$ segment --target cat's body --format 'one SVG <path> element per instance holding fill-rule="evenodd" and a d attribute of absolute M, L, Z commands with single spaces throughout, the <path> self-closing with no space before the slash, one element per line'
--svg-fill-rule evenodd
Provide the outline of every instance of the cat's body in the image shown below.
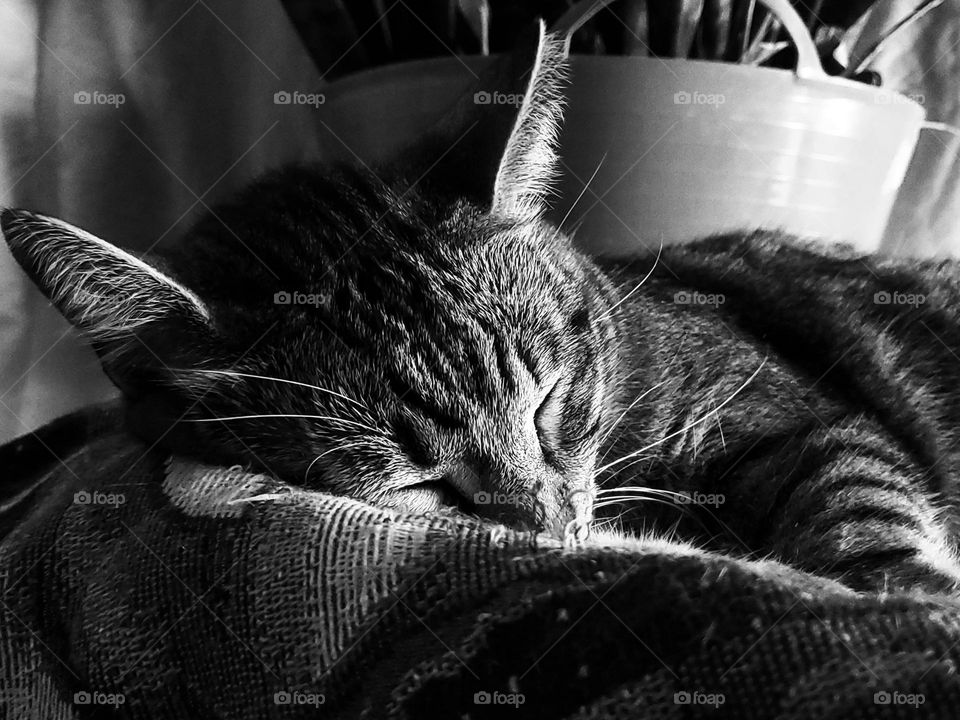
<path fill-rule="evenodd" d="M 955 499 L 953 435 L 960 424 L 958 393 L 960 340 L 956 271 L 826 255 L 763 233 L 719 238 L 602 270 L 541 218 L 554 158 L 562 82 L 562 43 L 541 35 L 523 105 L 515 115 L 509 108 L 461 103 L 437 132 L 380 171 L 299 167 L 273 175 L 203 218 L 189 235 L 147 264 L 64 223 L 21 211 L 4 212 L 3 229 L 14 255 L 64 314 L 87 334 L 126 401 L 129 428 L 149 444 L 206 461 L 257 467 L 285 480 L 391 507 L 427 512 L 455 507 L 508 523 L 562 533 L 614 512 L 628 529 L 676 530 L 703 543 L 737 552 L 774 556 L 864 588 L 911 587 L 950 589 L 959 577 L 945 516 L 932 509 Z M 641 486 L 724 500 L 710 505 L 640 502 L 612 506 L 599 502 L 595 477 L 605 488 Z M 485 85 L 503 92 L 522 82 L 516 59 Z M 924 295 L 923 306 L 875 303 L 877 291 Z"/>
<path fill-rule="evenodd" d="M 960 278 L 956 263 L 903 263 L 807 244 L 772 232 L 725 236 L 665 251 L 648 280 L 621 305 L 617 329 L 626 342 L 623 406 L 631 408 L 613 434 L 597 480 L 605 487 L 646 486 L 680 492 L 681 496 L 615 504 L 602 515 L 616 514 L 627 527 L 676 528 L 681 536 L 733 552 L 772 555 L 798 567 L 838 577 L 858 588 L 901 588 L 919 584 L 942 590 L 952 589 L 958 577 L 954 535 L 960 406 Z M 650 269 L 652 259 L 608 269 L 624 295 Z"/>

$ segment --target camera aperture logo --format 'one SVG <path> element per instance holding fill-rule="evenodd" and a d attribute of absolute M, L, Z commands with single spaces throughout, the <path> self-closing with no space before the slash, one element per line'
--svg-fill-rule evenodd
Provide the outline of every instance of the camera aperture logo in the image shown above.
<path fill-rule="evenodd" d="M 875 705 L 900 705 L 911 706 L 916 708 L 925 703 L 925 695 L 921 693 L 905 693 L 897 691 L 879 691 L 874 694 L 873 701 Z"/>
<path fill-rule="evenodd" d="M 518 107 L 522 104 L 524 98 L 523 94 L 514 93 L 510 94 L 496 91 L 492 92 L 484 91 L 480 91 L 474 94 L 474 104 L 479 105 L 508 105 Z"/>
<path fill-rule="evenodd" d="M 73 101 L 77 105 L 104 105 L 111 106 L 116 109 L 127 102 L 124 93 L 107 93 L 96 90 L 92 91 L 79 91 L 74 94 Z"/>
<path fill-rule="evenodd" d="M 926 302 L 926 296 L 922 294 L 884 291 L 881 291 L 874 294 L 873 299 L 874 304 L 879 305 L 904 305 L 918 307 Z"/>
<path fill-rule="evenodd" d="M 125 703 L 125 695 L 122 693 L 106 693 L 98 691 L 78 691 L 73 694 L 73 704 L 87 706 L 91 705 L 104 706 L 109 706 L 116 709 Z"/>
<path fill-rule="evenodd" d="M 687 505 L 700 505 L 718 507 L 725 503 L 725 496 L 719 493 L 711 494 L 696 492 L 679 492 L 673 495 L 674 504 Z"/>
<path fill-rule="evenodd" d="M 687 91 L 683 90 L 675 93 L 673 97 L 674 104 L 679 105 L 706 105 L 716 107 L 725 104 L 726 100 L 725 95 L 718 93 L 706 93 L 698 91 Z"/>
<path fill-rule="evenodd" d="M 721 693 L 706 693 L 698 691 L 680 691 L 673 694 L 673 700 L 675 705 L 699 705 L 710 706 L 717 708 L 725 703 L 725 695 Z"/>
<path fill-rule="evenodd" d="M 103 505 L 116 507 L 125 503 L 125 495 L 122 493 L 106 493 L 98 491 L 93 491 L 81 490 L 74 494 L 73 502 L 77 505 Z"/>
<path fill-rule="evenodd" d="M 498 691 L 479 691 L 474 694 L 473 700 L 475 705 L 500 705 L 511 706 L 517 708 L 525 703 L 525 697 L 522 693 L 514 692 L 506 693 Z"/>
<path fill-rule="evenodd" d="M 275 93 L 273 97 L 273 101 L 275 105 L 305 105 L 317 108 L 325 103 L 325 95 L 322 93 L 307 93 L 295 90 L 291 91 L 282 90 Z"/>
<path fill-rule="evenodd" d="M 318 307 L 329 305 L 330 298 L 326 294 L 280 291 L 274 294 L 274 304 L 279 305 L 309 306 Z"/>
<path fill-rule="evenodd" d="M 274 694 L 273 700 L 275 705 L 310 706 L 317 707 L 325 703 L 325 695 L 321 693 L 313 693 L 298 691 L 279 691 Z"/>
<path fill-rule="evenodd" d="M 479 491 L 473 495 L 473 500 L 476 505 L 519 505 L 521 498 L 519 494 L 483 491 Z"/>
<path fill-rule="evenodd" d="M 701 305 L 713 307 L 715 308 L 725 303 L 725 295 L 719 293 L 711 294 L 707 294 L 696 291 L 679 291 L 674 294 L 674 303 L 680 305 Z"/>

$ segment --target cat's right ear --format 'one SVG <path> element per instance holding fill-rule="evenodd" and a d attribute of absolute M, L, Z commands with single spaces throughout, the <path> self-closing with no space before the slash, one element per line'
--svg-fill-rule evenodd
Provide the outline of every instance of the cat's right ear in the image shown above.
<path fill-rule="evenodd" d="M 68 321 L 83 332 L 100 355 L 129 343 L 145 329 L 159 326 L 200 329 L 208 329 L 211 321 L 209 309 L 195 294 L 158 268 L 87 232 L 57 219 L 22 210 L 7 209 L 0 214 L 0 227 L 14 258 Z"/>
<path fill-rule="evenodd" d="M 567 67 L 565 42 L 561 37 L 547 33 L 541 21 L 521 35 L 514 51 L 499 58 L 479 74 L 472 86 L 426 135 L 401 153 L 393 165 L 409 175 L 408 181 L 429 187 L 432 194 L 472 200 L 499 217 L 534 218 L 545 209 L 547 195 L 556 170 L 556 143 L 562 119 L 563 95 Z"/>

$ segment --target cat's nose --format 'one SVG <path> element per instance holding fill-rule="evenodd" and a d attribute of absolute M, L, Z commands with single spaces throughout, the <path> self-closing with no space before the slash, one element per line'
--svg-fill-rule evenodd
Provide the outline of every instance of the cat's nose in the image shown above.
<path fill-rule="evenodd" d="M 471 505 L 476 514 L 517 529 L 544 531 L 559 537 L 573 520 L 589 523 L 592 506 L 592 500 L 586 496 L 570 498 L 566 497 L 563 479 L 553 474 L 532 469 L 521 469 L 490 461 L 474 460 L 450 469 L 445 478 L 448 484 Z"/>
<path fill-rule="evenodd" d="M 589 477 L 581 480 L 567 485 L 563 500 L 564 510 L 561 515 L 569 518 L 561 531 L 564 535 L 571 531 L 577 538 L 581 538 L 588 533 L 594 518 L 594 507 L 596 500 L 596 485 Z"/>

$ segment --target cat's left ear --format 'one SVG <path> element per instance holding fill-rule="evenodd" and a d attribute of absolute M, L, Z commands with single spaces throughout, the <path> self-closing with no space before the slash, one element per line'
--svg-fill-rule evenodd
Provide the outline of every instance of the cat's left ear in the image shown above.
<path fill-rule="evenodd" d="M 210 314 L 206 306 L 195 294 L 157 267 L 81 229 L 60 220 L 23 210 L 6 209 L 0 215 L 0 226 L 14 258 L 66 319 L 84 333 L 100 355 L 131 340 L 144 329 L 160 326 L 168 330 L 174 325 L 185 328 L 209 327 Z"/>
<path fill-rule="evenodd" d="M 546 208 L 546 200 L 557 166 L 556 144 L 562 120 L 563 94 L 566 77 L 566 53 L 564 39 L 546 32 L 544 24 L 540 22 L 522 35 L 515 50 L 492 64 L 425 138 L 406 150 L 397 163 L 423 172 L 417 177 L 438 192 L 469 198 L 499 216 L 527 219 L 539 216 Z"/>

